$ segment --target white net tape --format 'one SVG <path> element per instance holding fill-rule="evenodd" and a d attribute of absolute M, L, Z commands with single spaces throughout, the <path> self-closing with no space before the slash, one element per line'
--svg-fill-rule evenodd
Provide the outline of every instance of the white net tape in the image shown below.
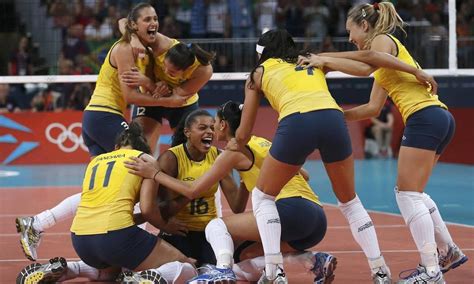
<path fill-rule="evenodd" d="M 0 76 L 0 84 L 15 84 L 38 83 L 71 83 L 94 82 L 97 80 L 97 75 L 42 75 L 36 76 Z M 424 69 L 430 74 L 434 76 L 474 76 L 474 69 L 459 69 L 455 70 L 445 69 Z M 211 80 L 218 81 L 225 81 L 232 80 L 237 81 L 241 80 L 242 81 L 247 79 L 249 73 L 245 72 L 238 73 L 237 71 L 233 73 L 214 73 Z M 327 74 L 326 78 L 356 78 L 356 77 L 339 72 L 332 72 Z"/>

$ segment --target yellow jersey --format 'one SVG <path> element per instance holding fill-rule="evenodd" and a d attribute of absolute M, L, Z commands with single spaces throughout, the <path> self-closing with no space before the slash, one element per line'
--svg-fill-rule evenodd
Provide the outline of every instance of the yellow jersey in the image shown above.
<path fill-rule="evenodd" d="M 96 157 L 88 164 L 83 182 L 81 200 L 71 227 L 71 231 L 77 235 L 87 235 L 102 234 L 112 231 L 134 226 L 133 215 L 134 204 L 138 202 L 142 180 L 139 176 L 128 173 L 128 169 L 124 167 L 124 162 L 131 157 L 138 157 L 143 153 L 139 151 L 130 149 L 120 149 L 115 151 L 103 154 Z"/>
<path fill-rule="evenodd" d="M 217 218 L 217 212 L 215 202 L 215 194 L 218 188 L 218 182 L 210 188 L 191 201 L 177 213 L 176 218 L 182 222 L 192 231 L 204 231 L 205 227 L 212 219 Z M 169 149 L 176 157 L 178 165 L 178 175 L 176 178 L 187 183 L 191 183 L 205 174 L 212 166 L 218 155 L 218 149 L 213 146 L 202 161 L 195 161 L 191 160 L 184 143 Z"/>
<path fill-rule="evenodd" d="M 166 83 L 173 88 L 178 86 L 190 79 L 194 71 L 201 65 L 199 61 L 195 58 L 194 63 L 183 72 L 183 73 L 176 77 L 174 77 L 164 72 L 165 68 L 164 67 L 164 61 L 166 56 L 169 49 L 158 56 L 154 56 L 154 71 L 155 79 L 162 81 Z M 198 101 L 198 94 L 196 93 L 189 98 L 183 106 L 190 105 Z M 172 44 L 170 48 L 174 46 L 180 42 L 175 39 L 171 39 L 173 40 Z"/>
<path fill-rule="evenodd" d="M 89 103 L 84 110 L 109 112 L 124 116 L 127 106 L 127 104 L 122 93 L 120 86 L 120 81 L 117 67 L 113 66 L 110 61 L 110 56 L 113 49 L 122 40 L 119 40 L 112 45 L 100 69 L 95 88 Z M 135 63 L 141 73 L 145 74 L 146 67 L 149 63 L 149 56 L 147 54 L 142 58 L 138 58 Z"/>
<path fill-rule="evenodd" d="M 293 113 L 302 113 L 324 109 L 336 109 L 342 111 L 329 92 L 324 73 L 319 69 L 312 68 L 308 69 L 303 69 L 281 59 L 271 58 L 260 65 L 264 68 L 261 84 L 261 89 L 271 105 L 279 114 L 279 120 Z"/>
<path fill-rule="evenodd" d="M 399 110 L 405 123 L 409 116 L 415 112 L 429 106 L 438 106 L 447 109 L 447 106 L 439 100 L 437 94 L 431 94 L 429 90 L 417 80 L 415 76 L 411 74 L 387 68 L 379 68 L 374 73 L 374 78 L 377 83 L 388 92 L 388 94 Z M 399 40 L 392 35 L 388 35 L 395 43 L 397 47 L 397 58 L 407 64 L 420 69 L 420 67 L 417 62 L 413 59 L 405 47 L 401 44 Z"/>
<path fill-rule="evenodd" d="M 266 157 L 271 146 L 271 142 L 261 137 L 252 136 L 247 145 L 253 155 L 253 165 L 247 170 L 241 170 L 238 172 L 248 191 L 252 191 L 256 184 L 264 158 Z M 292 197 L 301 197 L 316 203 L 321 206 L 318 196 L 313 191 L 302 175 L 298 173 L 285 185 L 277 196 L 275 200 Z"/>

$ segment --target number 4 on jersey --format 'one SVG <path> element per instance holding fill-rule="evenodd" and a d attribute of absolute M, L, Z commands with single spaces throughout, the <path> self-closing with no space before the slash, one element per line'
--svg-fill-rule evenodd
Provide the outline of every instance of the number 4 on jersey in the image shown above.
<path fill-rule="evenodd" d="M 301 66 L 297 66 L 296 68 L 295 66 L 295 71 L 301 71 L 306 70 L 308 75 L 314 75 L 313 68 L 314 67 L 307 68 L 309 69 L 303 69 L 305 68 Z"/>

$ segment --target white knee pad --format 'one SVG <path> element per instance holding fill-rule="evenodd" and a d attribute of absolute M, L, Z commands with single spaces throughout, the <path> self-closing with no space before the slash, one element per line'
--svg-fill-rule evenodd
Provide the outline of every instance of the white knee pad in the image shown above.
<path fill-rule="evenodd" d="M 228 230 L 224 221 L 220 218 L 215 218 L 208 223 L 205 229 L 206 240 L 210 243 L 210 237 L 216 235 L 216 233 L 229 235 Z"/>
<path fill-rule="evenodd" d="M 266 194 L 256 187 L 252 190 L 252 208 L 255 216 L 262 205 L 268 204 L 268 202 L 274 203 L 275 201 L 275 197 L 270 195 Z"/>
<path fill-rule="evenodd" d="M 350 201 L 346 203 L 342 203 L 338 201 L 338 207 L 349 222 L 350 223 L 352 223 L 361 219 L 368 217 L 368 216 L 367 212 L 363 206 L 358 196 L 356 194 L 355 198 Z"/>
<path fill-rule="evenodd" d="M 399 191 L 397 187 L 395 189 L 396 200 L 400 211 L 408 227 L 413 221 L 426 214 L 429 214 L 429 210 L 425 205 L 423 201 L 423 193 L 412 191 Z"/>

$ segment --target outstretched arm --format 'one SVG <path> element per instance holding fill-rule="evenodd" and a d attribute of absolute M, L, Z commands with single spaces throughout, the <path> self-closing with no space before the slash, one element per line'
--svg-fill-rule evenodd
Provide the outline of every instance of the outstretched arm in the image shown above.
<path fill-rule="evenodd" d="M 261 82 L 263 74 L 263 68 L 257 68 L 253 75 L 253 84 L 251 84 L 250 76 L 247 80 L 245 87 L 245 96 L 244 105 L 242 111 L 241 121 L 239 126 L 236 131 L 235 138 L 233 138 L 227 143 L 226 149 L 236 151 L 240 149 L 246 145 L 250 139 L 252 130 L 254 126 L 262 94 L 261 93 Z"/>
<path fill-rule="evenodd" d="M 344 58 L 358 61 L 363 62 L 370 65 L 375 67 L 375 69 L 382 68 L 387 68 L 396 70 L 404 72 L 411 74 L 415 76 L 419 82 L 425 85 L 431 89 L 432 93 L 437 94 L 437 83 L 434 78 L 423 70 L 405 63 L 394 56 L 388 53 L 372 50 L 362 50 L 360 51 L 334 52 L 328 53 L 324 53 L 318 54 L 325 57 L 338 58 Z M 339 70 L 339 71 L 347 73 L 345 71 Z"/>
<path fill-rule="evenodd" d="M 344 111 L 345 118 L 349 121 L 361 120 L 373 117 L 378 117 L 380 114 L 380 112 L 384 105 L 387 98 L 387 94 L 385 90 L 375 82 L 374 82 L 370 97 L 370 99 L 368 103 L 352 108 Z"/>
<path fill-rule="evenodd" d="M 332 71 L 339 71 L 348 74 L 356 76 L 368 76 L 372 73 L 377 69 L 370 65 L 363 62 L 345 58 L 339 57 L 333 57 L 311 54 L 308 56 L 299 56 L 298 61 L 298 65 L 307 68 L 314 67 L 322 69 L 326 73 Z"/>

